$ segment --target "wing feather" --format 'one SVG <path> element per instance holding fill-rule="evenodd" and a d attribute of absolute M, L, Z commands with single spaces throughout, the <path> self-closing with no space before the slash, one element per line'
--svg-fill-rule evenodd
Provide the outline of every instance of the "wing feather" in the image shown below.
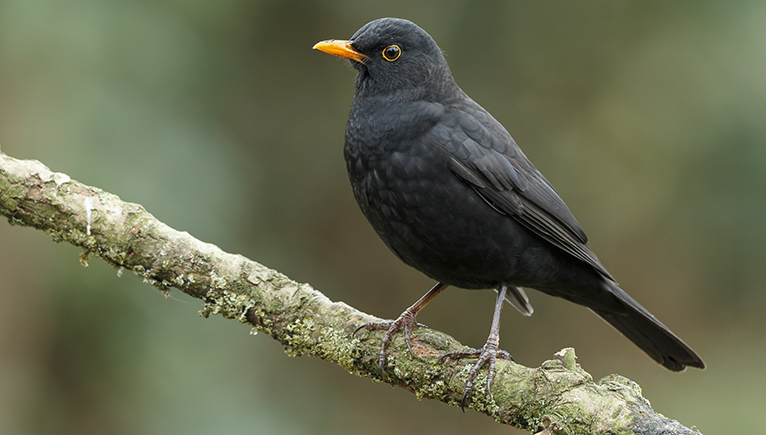
<path fill-rule="evenodd" d="M 587 237 L 571 212 L 551 185 L 529 161 L 501 124 L 479 106 L 475 104 L 473 112 L 463 111 L 450 113 L 458 121 L 453 123 L 440 123 L 435 126 L 431 136 L 449 156 L 452 171 L 471 186 L 484 200 L 499 212 L 510 216 L 552 244 L 591 266 L 608 279 L 615 281 L 587 245 Z"/>

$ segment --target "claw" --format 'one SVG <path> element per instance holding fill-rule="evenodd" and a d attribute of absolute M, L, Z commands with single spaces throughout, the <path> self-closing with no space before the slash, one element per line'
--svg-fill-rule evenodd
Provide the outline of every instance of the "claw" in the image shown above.
<path fill-rule="evenodd" d="M 372 322 L 369 322 L 365 323 L 356 328 L 352 335 L 353 336 L 354 336 L 362 329 L 375 329 L 374 326 L 370 326 L 372 325 L 376 325 L 376 323 Z"/>
<path fill-rule="evenodd" d="M 461 399 L 461 408 L 464 412 L 466 400 L 471 394 L 473 389 L 473 383 L 479 371 L 484 364 L 488 362 L 487 389 L 487 393 L 491 398 L 491 385 L 495 372 L 495 364 L 497 358 L 513 361 L 513 359 L 509 353 L 503 350 L 497 350 L 497 341 L 489 339 L 483 348 L 463 351 L 455 351 L 444 354 L 439 359 L 440 362 L 446 358 L 454 359 L 471 358 L 477 358 L 477 361 L 470 370 L 463 395 Z"/>
<path fill-rule="evenodd" d="M 417 322 L 412 314 L 405 310 L 395 321 L 385 322 L 369 322 L 362 325 L 357 328 L 354 333 L 355 335 L 360 329 L 377 330 L 386 330 L 381 343 L 381 349 L 379 355 L 379 368 L 381 379 L 384 379 L 384 366 L 386 358 L 386 351 L 390 341 L 394 333 L 401 329 L 403 330 L 404 339 L 411 357 L 415 357 L 411 344 L 411 332 L 416 329 L 425 328 L 426 326 Z"/>
<path fill-rule="evenodd" d="M 385 377 L 384 368 L 386 357 L 386 351 L 393 334 L 403 328 L 404 339 L 411 356 L 414 357 L 414 353 L 410 342 L 411 332 L 414 329 L 418 329 L 424 326 L 416 322 L 414 317 L 406 311 L 394 321 L 390 322 L 369 322 L 360 326 L 355 330 L 354 335 L 361 329 L 374 330 L 386 330 L 381 342 L 381 348 L 378 356 L 380 376 L 382 380 Z"/>
<path fill-rule="evenodd" d="M 487 389 L 487 395 L 491 398 L 491 386 L 495 371 L 495 364 L 497 358 L 513 361 L 512 356 L 506 351 L 498 349 L 499 345 L 499 328 L 502 305 L 507 289 L 506 285 L 501 285 L 498 292 L 492 326 L 489 336 L 485 345 L 479 349 L 472 349 L 464 351 L 454 351 L 446 353 L 439 358 L 439 362 L 447 358 L 453 359 L 472 358 L 477 358 L 477 361 L 470 370 L 463 395 L 460 402 L 461 408 L 465 413 L 465 405 L 467 398 L 471 395 L 473 388 L 473 383 L 479 371 L 484 364 L 488 362 Z"/>
<path fill-rule="evenodd" d="M 395 320 L 391 322 L 368 322 L 358 326 L 352 335 L 354 335 L 362 329 L 373 330 L 387 330 L 382 338 L 380 351 L 378 356 L 380 377 L 383 380 L 385 376 L 384 367 L 386 359 L 386 350 L 393 334 L 400 329 L 403 329 L 404 339 L 411 357 L 415 357 L 410 341 L 411 331 L 417 329 L 426 328 L 426 326 L 417 322 L 416 317 L 417 313 L 447 286 L 447 284 L 437 283 L 422 297 L 405 311 Z"/>

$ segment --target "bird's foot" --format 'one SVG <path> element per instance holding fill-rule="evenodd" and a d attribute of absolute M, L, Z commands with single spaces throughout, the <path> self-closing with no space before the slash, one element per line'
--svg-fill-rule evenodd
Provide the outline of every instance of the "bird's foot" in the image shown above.
<path fill-rule="evenodd" d="M 498 349 L 498 340 L 493 340 L 491 337 L 482 348 L 463 351 L 457 351 L 449 352 L 441 356 L 439 362 L 447 358 L 451 359 L 474 358 L 479 358 L 470 371 L 466 385 L 460 404 L 463 411 L 465 410 L 465 404 L 473 389 L 473 383 L 481 367 L 488 362 L 487 389 L 487 393 L 491 398 L 491 386 L 495 371 L 495 363 L 497 358 L 513 361 L 512 356 L 506 351 Z"/>
<path fill-rule="evenodd" d="M 384 366 L 386 358 L 386 351 L 393 334 L 402 328 L 405 342 L 412 357 L 414 356 L 410 341 L 411 332 L 416 329 L 426 328 L 426 326 L 417 322 L 414 314 L 408 309 L 403 312 L 396 320 L 388 322 L 369 322 L 361 325 L 354 331 L 354 335 L 359 331 L 363 329 L 372 330 L 387 330 L 383 336 L 378 359 L 379 363 L 379 368 L 381 379 L 384 379 Z"/>

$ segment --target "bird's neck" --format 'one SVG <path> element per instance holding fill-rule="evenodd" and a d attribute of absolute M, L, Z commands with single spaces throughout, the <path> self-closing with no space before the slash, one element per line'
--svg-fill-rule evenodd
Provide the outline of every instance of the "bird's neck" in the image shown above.
<path fill-rule="evenodd" d="M 420 101 L 435 102 L 442 102 L 461 91 L 451 75 L 448 69 L 440 69 L 422 80 L 414 82 L 402 82 L 393 80 L 381 81 L 371 76 L 365 70 L 357 74 L 355 99 L 363 100 L 368 98 L 381 99 L 395 103 Z"/>

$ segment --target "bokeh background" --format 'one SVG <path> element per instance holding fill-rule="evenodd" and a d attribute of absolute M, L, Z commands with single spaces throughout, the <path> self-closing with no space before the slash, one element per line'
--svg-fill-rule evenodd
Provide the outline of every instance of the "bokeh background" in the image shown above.
<path fill-rule="evenodd" d="M 591 245 L 621 285 L 702 354 L 709 368 L 677 374 L 661 368 L 586 309 L 531 291 L 535 315 L 527 319 L 508 309 L 502 327 L 502 345 L 522 364 L 536 366 L 563 347 L 575 346 L 580 364 L 597 378 L 617 372 L 637 381 L 657 411 L 710 434 L 756 430 L 766 407 L 766 329 L 764 277 L 766 247 L 766 3 L 759 1 L 391 1 L 193 1 L 1 0 L 0 5 L 0 147 L 12 157 L 40 160 L 53 169 L 142 205 L 166 223 L 231 252 L 247 256 L 367 312 L 389 318 L 397 315 L 433 283 L 399 262 L 377 238 L 353 202 L 342 156 L 343 131 L 353 92 L 353 72 L 346 62 L 310 49 L 320 39 L 350 37 L 362 24 L 384 15 L 410 18 L 431 33 L 445 52 L 458 83 L 507 127 L 534 163 L 557 188 L 591 238 Z M 0 223 L 0 434 L 265 434 L 506 433 L 510 430 L 479 414 L 416 398 L 410 393 L 349 375 L 337 366 L 312 358 L 288 358 L 278 343 L 235 322 L 197 316 L 201 303 L 175 291 L 170 299 L 128 272 L 122 277 L 96 257 L 83 269 L 75 247 L 52 243 L 44 233 Z M 494 293 L 447 290 L 418 319 L 475 347 L 485 342 L 490 322 Z"/>

